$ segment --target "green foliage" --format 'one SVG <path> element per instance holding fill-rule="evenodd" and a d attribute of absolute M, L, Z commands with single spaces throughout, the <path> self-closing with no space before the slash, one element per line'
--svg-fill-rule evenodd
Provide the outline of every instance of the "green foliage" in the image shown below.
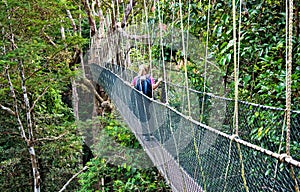
<path fill-rule="evenodd" d="M 57 191 L 64 184 L 66 180 L 80 168 L 81 144 L 80 138 L 73 123 L 73 114 L 63 101 L 62 95 L 67 94 L 69 81 L 74 74 L 68 66 L 73 58 L 75 46 L 88 47 L 88 42 L 83 38 L 89 37 L 89 27 L 88 20 L 80 9 L 78 2 L 66 0 L 60 1 L 23 1 L 10 0 L 0 2 L 0 22 L 2 38 L 0 44 L 1 51 L 0 56 L 0 91 L 1 105 L 14 109 L 13 99 L 10 92 L 7 79 L 4 74 L 5 67 L 9 67 L 9 70 L 16 94 L 21 120 L 26 127 L 26 115 L 21 86 L 21 80 L 17 63 L 23 62 L 28 94 L 31 106 L 36 101 L 35 106 L 32 111 L 34 127 L 35 146 L 42 178 L 42 191 Z M 240 42 L 239 99 L 283 108 L 285 104 L 285 49 L 285 1 L 244 1 L 242 9 L 240 32 Z M 154 3 L 150 1 L 146 2 L 149 15 L 148 22 L 153 25 L 161 22 L 181 29 L 181 21 L 183 28 L 204 43 L 209 36 L 208 44 L 210 55 L 214 57 L 217 65 L 222 71 L 222 77 L 229 97 L 233 97 L 234 84 L 233 77 L 233 46 L 232 1 L 213 2 L 208 6 L 208 0 L 200 1 L 182 1 L 182 22 L 180 12 L 180 3 L 165 1 L 156 1 L 154 12 L 152 10 Z M 109 161 L 111 149 L 119 151 L 125 148 L 128 153 L 124 157 L 132 164 L 132 158 L 137 149 L 142 149 L 133 134 L 120 123 L 112 118 L 99 119 L 106 126 L 101 132 L 100 142 L 92 148 L 101 150 L 101 159 L 97 158 L 89 163 L 89 170 L 80 176 L 81 191 L 101 191 L 103 187 L 105 191 L 132 191 L 136 190 L 147 191 L 163 191 L 167 189 L 164 183 L 159 180 L 155 169 L 144 170 L 133 168 L 127 163 L 115 165 Z M 27 146 L 21 138 L 15 117 L 0 109 L 0 118 L 1 122 L 0 133 L 0 184 L 3 191 L 30 191 L 32 186 L 31 167 Z M 270 143 L 276 150 L 281 142 L 284 147 L 286 142 L 281 137 L 281 130 L 254 123 L 259 122 L 274 121 L 274 126 L 280 126 L 281 122 L 277 120 L 278 116 L 258 111 L 254 116 L 247 117 L 247 123 L 253 126 L 246 138 L 264 147 Z M 293 109 L 299 110 L 300 104 L 300 78 L 300 37 L 294 36 L 292 87 L 292 97 Z M 172 52 L 169 45 L 165 45 L 163 56 L 161 46 L 152 46 L 152 57 L 155 67 L 162 68 L 162 61 L 176 63 L 183 59 L 181 51 Z M 197 90 L 203 90 L 204 80 L 202 76 L 204 70 L 197 64 L 189 60 L 188 71 L 188 77 L 193 88 Z M 70 10 L 77 26 L 81 22 L 78 15 L 83 15 L 82 24 L 82 34 L 74 33 L 70 20 L 66 15 L 66 9 Z M 179 107 L 182 102 L 180 92 L 170 88 L 170 104 L 175 107 Z M 142 46 L 132 51 L 133 62 L 150 59 L 149 54 L 138 50 L 143 50 Z M 291 152 L 300 158 L 298 153 L 300 146 L 298 138 L 293 138 L 291 145 Z M 144 12 L 135 12 L 135 20 L 145 23 Z M 110 3 L 103 3 L 103 12 L 112 12 Z M 143 2 L 138 2 L 134 10 L 143 10 L 144 6 Z M 60 30 L 63 25 L 66 32 L 66 38 L 62 40 Z M 118 6 L 122 18 L 125 6 Z M 142 156 L 135 156 L 136 160 L 143 160 Z M 206 14 L 210 8 L 210 21 Z M 76 189 L 76 182 L 69 189 Z M 130 16 L 128 23 L 135 21 Z M 114 145 L 109 145 L 109 141 L 115 141 Z M 207 32 L 207 22 L 211 28 Z M 299 31 L 299 26 L 294 26 L 295 29 Z M 205 91 L 210 91 L 208 84 Z M 105 181 L 102 186 L 101 177 Z M 124 5 L 129 1 L 123 1 Z"/>
<path fill-rule="evenodd" d="M 70 177 L 80 168 L 78 165 L 81 155 L 81 144 L 80 137 L 76 135 L 76 128 L 73 124 L 73 115 L 71 111 L 61 100 L 61 93 L 54 89 L 41 98 L 35 110 L 35 123 L 36 127 L 34 135 L 39 139 L 36 142 L 35 148 L 39 163 L 41 178 L 43 179 L 42 188 L 48 191 L 57 191 L 62 187 L 69 177 Z M 0 183 L 4 190 L 11 191 L 11 186 L 13 186 L 15 191 L 30 191 L 31 187 L 31 178 L 26 173 L 31 170 L 29 156 L 26 145 L 19 135 L 14 119 L 8 116 L 7 120 L 4 120 L 1 129 L 1 133 L 6 133 L 1 135 L 0 139 L 1 143 L 1 150 L 4 154 L 0 160 L 1 164 L 1 176 Z M 2 112 L 2 118 L 8 115 Z"/>
<path fill-rule="evenodd" d="M 238 25 L 235 30 L 240 31 L 240 58 L 239 75 L 241 84 L 239 98 L 243 100 L 280 107 L 285 104 L 284 94 L 285 80 L 285 25 L 285 6 L 284 2 L 280 2 L 270 3 L 270 1 L 257 1 L 253 2 L 244 2 L 242 6 L 240 30 Z M 198 38 L 200 42 L 205 42 L 208 35 L 209 37 L 209 54 L 214 57 L 218 66 L 223 72 L 224 83 L 229 94 L 232 98 L 234 85 L 233 78 L 233 45 L 232 2 L 216 2 L 208 6 L 208 1 L 193 1 L 188 4 L 188 1 L 183 1 L 181 6 L 183 20 L 180 19 L 180 3 L 164 2 L 157 3 L 156 14 L 153 16 L 155 21 L 174 26 L 176 28 L 181 28 L 182 21 L 184 29 L 189 31 L 190 34 Z M 196 75 L 192 73 L 199 70 L 199 65 L 195 64 L 188 69 L 190 79 L 193 85 L 197 90 L 201 89 L 200 73 Z M 299 91 L 296 87 L 299 69 L 295 68 L 299 63 L 299 56 L 298 51 L 294 51 L 294 71 L 292 85 L 293 83 L 293 94 L 296 99 Z M 162 59 L 160 46 L 154 49 L 153 59 L 159 58 L 169 62 L 168 53 Z M 207 24 L 208 20 L 207 13 L 209 8 L 210 10 L 209 31 L 207 31 L 208 26 Z M 239 21 L 239 3 L 237 0 L 237 25 Z M 294 50 L 298 49 L 299 46 L 297 42 L 294 46 Z M 299 103 L 297 99 L 292 102 Z"/>
<path fill-rule="evenodd" d="M 133 134 L 126 128 L 124 124 L 114 118 L 112 114 L 108 117 L 101 117 L 100 121 L 104 128 L 99 137 L 100 141 L 93 147 L 99 158 L 94 158 L 87 164 L 89 168 L 87 171 L 79 175 L 79 182 L 82 188 L 78 191 L 170 191 L 163 179 L 159 174 L 157 169 L 153 167 L 149 168 L 137 168 L 135 162 L 141 162 L 144 164 L 149 160 L 141 159 L 147 156 L 144 152 L 141 156 L 138 149 L 142 148 Z M 114 156 L 115 151 L 119 156 L 122 155 L 122 158 L 115 160 Z M 134 161 L 130 161 L 130 158 L 134 158 Z M 116 143 L 110 141 L 112 140 L 116 142 Z"/>
<path fill-rule="evenodd" d="M 64 184 L 80 167 L 78 164 L 80 162 L 81 154 L 81 142 L 80 137 L 76 135 L 76 128 L 72 123 L 73 116 L 71 112 L 61 100 L 60 96 L 57 92 L 52 98 L 44 96 L 51 105 L 56 102 L 55 107 L 46 104 L 42 105 L 46 100 L 41 99 L 41 107 L 37 107 L 35 113 L 35 120 L 36 127 L 34 135 L 39 139 L 36 142 L 35 148 L 38 159 L 40 170 L 42 180 L 43 178 L 42 189 L 49 191 L 58 191 Z M 11 187 L 12 185 L 15 191 L 29 191 L 32 187 L 30 184 L 32 178 L 27 174 L 31 169 L 29 156 L 26 145 L 19 135 L 18 130 L 13 119 L 8 117 L 8 119 L 4 120 L 0 130 L 2 134 L 0 138 L 1 145 L 0 149 L 3 155 L 0 160 L 1 168 L 1 177 L 0 182 L 2 187 L 2 191 L 12 191 Z M 8 116 L 1 111 L 3 117 Z M 74 184 L 70 188 L 75 187 Z M 47 109 L 54 109 L 50 111 Z"/>
<path fill-rule="evenodd" d="M 72 110 L 62 101 L 71 96 L 68 94 L 70 78 L 75 74 L 70 70 L 69 65 L 74 54 L 74 47 L 85 45 L 87 41 L 74 32 L 69 19 L 66 15 L 66 9 L 70 9 L 75 22 L 79 24 L 78 16 L 83 12 L 77 11 L 79 6 L 72 1 L 19 1 L 9 0 L 0 2 L 0 24 L 2 33 L 0 46 L 1 50 L 0 57 L 0 91 L 1 105 L 15 110 L 12 96 L 4 69 L 8 68 L 13 86 L 16 93 L 17 104 L 21 121 L 27 135 L 27 119 L 21 84 L 20 70 L 17 64 L 22 63 L 26 80 L 25 83 L 31 109 L 31 115 L 33 126 L 33 137 L 32 145 L 34 146 L 41 178 L 41 191 L 58 191 L 72 175 L 80 169 L 81 153 L 81 137 L 77 134 Z M 0 110 L 0 119 L 1 123 L 0 130 L 0 150 L 3 154 L 0 159 L 0 179 L 1 191 L 32 191 L 32 171 L 30 157 L 26 143 L 21 137 L 16 117 L 11 115 L 4 110 Z M 66 32 L 66 38 L 62 39 L 60 29 L 63 25 Z M 76 189 L 76 181 L 68 189 Z"/>
<path fill-rule="evenodd" d="M 125 129 L 124 125 L 122 126 L 118 123 L 115 122 L 117 121 L 111 121 L 105 128 L 105 130 L 108 135 L 108 136 L 112 137 L 122 146 L 126 146 L 130 147 L 131 146 L 134 148 L 140 148 L 140 146 L 134 135 L 126 128 Z"/>
<path fill-rule="evenodd" d="M 158 175 L 156 170 L 152 168 L 146 169 L 137 169 L 125 164 L 116 166 L 111 164 L 103 159 L 94 159 L 88 163 L 88 171 L 80 175 L 80 179 L 79 181 L 82 187 L 79 191 L 118 191 L 123 192 L 128 191 L 170 191 L 170 190 Z"/>

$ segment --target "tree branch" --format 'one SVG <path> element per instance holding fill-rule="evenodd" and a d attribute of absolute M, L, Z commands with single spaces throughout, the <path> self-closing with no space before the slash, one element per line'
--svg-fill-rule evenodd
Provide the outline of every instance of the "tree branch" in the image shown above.
<path fill-rule="evenodd" d="M 51 44 L 56 48 L 57 48 L 57 46 L 53 41 L 46 33 L 46 31 L 45 33 L 43 28 L 43 34 L 50 43 Z"/>
<path fill-rule="evenodd" d="M 74 54 L 72 58 L 72 61 L 69 63 L 72 63 L 74 66 L 77 62 L 79 56 L 80 58 L 81 66 L 83 71 L 83 75 L 85 78 L 85 75 L 82 54 L 83 54 L 81 48 L 80 50 L 78 45 L 75 45 L 75 49 Z M 74 20 L 70 11 L 71 10 L 66 10 L 68 17 L 71 23 L 73 28 L 73 31 L 76 35 L 77 31 L 77 28 Z M 79 27 L 79 32 L 81 37 L 81 27 Z"/>
<path fill-rule="evenodd" d="M 124 28 L 127 22 L 129 16 L 132 10 L 136 3 L 135 0 L 130 0 L 130 2 L 127 6 L 125 10 L 125 12 L 121 25 L 122 28 Z"/>
<path fill-rule="evenodd" d="M 53 141 L 58 140 L 67 134 L 67 132 L 64 133 L 56 137 L 52 136 L 54 137 L 50 137 L 40 138 L 33 141 Z"/>
<path fill-rule="evenodd" d="M 9 26 L 10 36 L 9 40 L 11 43 L 11 49 L 14 50 L 18 48 L 16 44 L 15 43 L 15 39 L 14 41 L 15 37 L 14 39 L 15 36 L 13 32 L 13 29 L 12 24 L 13 23 L 9 22 Z M 5 4 L 7 16 L 8 21 L 12 20 L 11 19 L 11 14 L 10 14 L 8 5 L 6 0 L 4 2 Z"/>
<path fill-rule="evenodd" d="M 21 137 L 25 139 L 27 142 L 27 140 L 24 129 L 23 124 L 21 120 L 19 115 L 17 101 L 16 96 L 13 85 L 11 81 L 9 71 L 7 66 L 5 70 L 5 71 L 8 81 L 12 95 L 12 96 L 14 100 L 15 115 L 17 119 L 17 121 L 19 125 L 19 130 L 21 134 Z"/>
<path fill-rule="evenodd" d="M 27 126 L 28 128 L 29 140 L 32 140 L 33 138 L 33 129 L 31 116 L 30 109 L 30 105 L 28 96 L 27 91 L 27 89 L 25 83 L 25 74 L 23 65 L 22 61 L 19 61 L 18 63 L 18 67 L 21 78 L 21 83 L 23 94 L 23 96 L 25 104 L 26 112 Z"/>
<path fill-rule="evenodd" d="M 7 112 L 11 115 L 16 116 L 16 113 L 11 109 L 0 104 L 1 109 Z"/>
<path fill-rule="evenodd" d="M 104 29 L 104 19 L 103 14 L 101 9 L 99 0 L 96 0 L 96 5 L 98 10 L 99 24 L 99 29 L 97 38 L 98 37 L 103 37 L 105 32 Z"/>
<path fill-rule="evenodd" d="M 6 131 L 4 132 L 0 132 L 2 136 L 3 135 L 9 135 L 14 138 L 15 138 L 19 137 L 19 133 L 15 132 L 10 132 Z"/>
<path fill-rule="evenodd" d="M 97 30 L 96 24 L 92 14 L 91 11 L 88 0 L 81 0 L 82 3 L 84 7 L 86 13 L 88 17 L 88 21 L 89 21 L 91 37 L 95 35 Z"/>
<path fill-rule="evenodd" d="M 25 105 L 26 111 L 26 117 L 27 123 L 28 135 L 27 146 L 30 154 L 32 167 L 32 171 L 34 183 L 34 191 L 36 192 L 40 192 L 40 184 L 41 180 L 40 175 L 38 168 L 38 164 L 37 159 L 35 152 L 34 144 L 32 142 L 34 141 L 33 132 L 33 126 L 31 114 L 30 109 L 30 104 L 28 96 L 27 89 L 25 82 L 26 82 L 25 75 L 24 67 L 21 59 L 18 63 L 18 68 L 21 78 L 21 85 L 23 93 L 23 97 Z"/>
<path fill-rule="evenodd" d="M 95 95 L 97 99 L 101 101 L 102 103 L 104 100 L 98 93 L 94 87 L 94 86 L 90 80 L 86 78 L 83 78 L 83 83 L 89 87 Z"/>
<path fill-rule="evenodd" d="M 74 20 L 70 11 L 71 10 L 66 10 L 68 18 L 70 19 L 73 29 L 74 33 L 78 32 L 77 31 L 77 28 Z"/>
<path fill-rule="evenodd" d="M 52 45 L 56 48 L 57 48 L 57 46 L 50 37 L 50 35 L 49 37 L 45 31 L 45 27 L 47 26 L 43 26 L 42 31 L 42 33 L 44 36 L 50 43 Z"/>
<path fill-rule="evenodd" d="M 67 182 L 61 189 L 59 192 L 61 192 L 65 190 L 67 186 L 71 183 L 72 180 L 76 178 L 79 174 L 88 169 L 88 167 L 86 166 L 84 167 L 82 167 L 84 168 L 70 178 Z"/>
<path fill-rule="evenodd" d="M 40 94 L 36 100 L 34 102 L 32 106 L 29 110 L 31 112 L 35 106 L 36 104 L 39 100 L 46 92 L 49 87 L 48 85 L 43 91 L 42 94 Z"/>

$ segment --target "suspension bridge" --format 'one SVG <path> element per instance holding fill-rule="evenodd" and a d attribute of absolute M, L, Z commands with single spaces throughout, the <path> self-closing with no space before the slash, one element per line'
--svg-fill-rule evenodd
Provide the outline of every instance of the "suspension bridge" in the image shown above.
<path fill-rule="evenodd" d="M 288 155 L 285 150 L 287 136 L 290 143 L 299 143 L 300 133 L 300 112 L 281 108 L 266 106 L 228 98 L 217 93 L 223 92 L 218 69 L 213 62 L 208 60 L 207 50 L 197 46 L 196 40 L 181 29 L 166 32 L 159 28 L 154 29 L 147 25 L 137 25 L 125 29 L 120 27 L 113 31 L 101 36 L 97 36 L 93 38 L 88 55 L 88 64 L 93 76 L 93 80 L 102 86 L 154 164 L 169 183 L 173 191 L 299 191 L 300 175 L 300 162 L 299 151 L 292 149 Z M 159 47 L 166 43 L 171 44 L 171 49 L 181 50 L 185 53 L 184 62 L 189 59 L 197 62 L 206 69 L 205 80 L 211 93 L 190 89 L 186 73 L 182 75 L 183 85 L 168 81 L 167 63 L 162 62 L 164 81 L 160 95 L 150 98 L 133 88 L 129 83 L 138 74 L 129 68 L 131 62 L 129 57 L 128 50 L 144 45 L 144 52 L 148 52 L 147 48 L 152 46 L 156 43 Z M 254 139 L 249 138 L 255 130 L 259 135 L 269 134 L 261 128 L 268 128 L 267 130 L 277 137 L 271 140 L 268 136 L 262 138 L 268 140 Z M 286 126 L 287 110 L 290 115 L 290 127 Z M 140 63 L 148 62 L 151 67 L 152 63 L 151 58 L 147 61 L 141 58 Z M 291 130 L 290 135 L 286 136 L 287 129 Z M 145 135 L 150 135 L 150 139 L 145 139 Z"/>

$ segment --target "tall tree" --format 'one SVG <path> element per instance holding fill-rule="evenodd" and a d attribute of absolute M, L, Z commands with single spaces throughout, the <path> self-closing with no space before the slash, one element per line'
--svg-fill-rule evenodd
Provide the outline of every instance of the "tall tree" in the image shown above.
<path fill-rule="evenodd" d="M 32 191 L 56 191 L 65 184 L 67 178 L 75 173 L 81 160 L 81 139 L 76 133 L 76 128 L 73 123 L 74 119 L 72 111 L 66 104 L 69 99 L 68 88 L 70 77 L 74 74 L 69 67 L 75 47 L 84 43 L 83 38 L 72 32 L 72 25 L 67 17 L 66 8 L 78 16 L 78 6 L 72 2 L 66 1 L 47 2 L 41 1 L 19 1 L 9 0 L 0 2 L 1 47 L 0 66 L 1 74 L 0 78 L 1 106 L 0 150 L 3 154 L 0 159 L 1 173 L 0 185 L 3 191 Z M 68 30 L 64 39 L 60 38 L 60 31 L 61 25 Z"/>

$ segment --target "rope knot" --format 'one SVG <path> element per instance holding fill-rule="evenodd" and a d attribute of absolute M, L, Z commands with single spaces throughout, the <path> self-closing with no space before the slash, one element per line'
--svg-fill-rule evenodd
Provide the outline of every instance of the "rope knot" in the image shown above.
<path fill-rule="evenodd" d="M 240 137 L 236 134 L 234 134 L 229 137 L 229 138 L 231 141 L 237 138 L 238 138 Z"/>
<path fill-rule="evenodd" d="M 291 158 L 290 156 L 285 153 L 281 154 L 280 153 L 279 160 L 282 162 L 286 160 L 286 159 Z"/>
<path fill-rule="evenodd" d="M 190 116 L 187 116 L 188 121 L 189 120 L 193 120 L 193 117 L 189 115 Z"/>

